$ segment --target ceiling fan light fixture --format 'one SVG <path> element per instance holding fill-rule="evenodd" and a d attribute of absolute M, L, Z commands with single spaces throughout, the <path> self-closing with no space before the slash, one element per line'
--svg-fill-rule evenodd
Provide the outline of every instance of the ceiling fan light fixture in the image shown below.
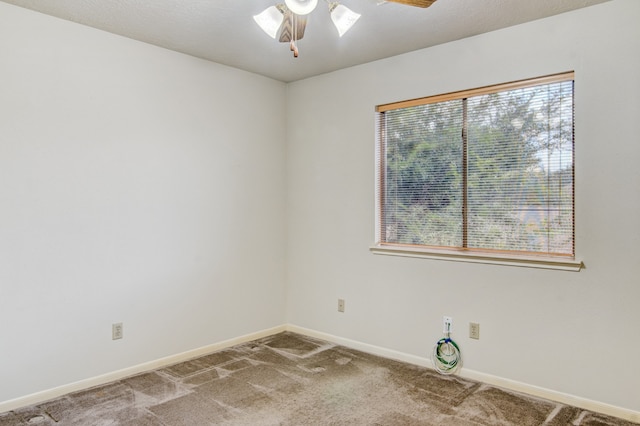
<path fill-rule="evenodd" d="M 337 30 L 340 37 L 342 37 L 355 23 L 359 19 L 361 15 L 351 10 L 345 6 L 338 3 L 331 3 L 329 7 L 331 18 Z"/>
<path fill-rule="evenodd" d="M 277 34 L 278 30 L 282 24 L 284 17 L 282 11 L 275 6 L 271 6 L 259 14 L 253 16 L 255 21 L 266 34 L 275 39 Z"/>
<path fill-rule="evenodd" d="M 306 15 L 312 12 L 317 6 L 318 0 L 285 0 L 285 3 L 288 9 L 295 14 L 300 15 Z"/>

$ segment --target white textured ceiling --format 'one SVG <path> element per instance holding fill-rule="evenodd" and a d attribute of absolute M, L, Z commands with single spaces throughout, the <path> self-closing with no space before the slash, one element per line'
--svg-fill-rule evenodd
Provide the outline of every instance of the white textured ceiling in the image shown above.
<path fill-rule="evenodd" d="M 141 41 L 288 82 L 463 38 L 604 2 L 609 0 L 438 0 L 431 8 L 424 9 L 393 3 L 378 4 L 378 0 L 344 0 L 340 2 L 363 15 L 350 32 L 339 38 L 330 20 L 325 2 L 320 0 L 317 9 L 310 14 L 305 36 L 299 43 L 300 56 L 294 59 L 287 45 L 269 38 L 254 22 L 252 16 L 270 6 L 284 1 L 268 0 L 1 0 L 9 3 Z"/>

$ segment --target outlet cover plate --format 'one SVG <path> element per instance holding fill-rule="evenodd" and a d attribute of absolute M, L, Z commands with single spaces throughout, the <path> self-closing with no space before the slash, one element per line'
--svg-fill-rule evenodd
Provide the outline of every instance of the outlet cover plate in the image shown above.
<path fill-rule="evenodd" d="M 115 323 L 113 324 L 112 325 L 112 340 L 118 340 L 123 338 L 123 324 L 121 323 Z"/>
<path fill-rule="evenodd" d="M 478 323 L 470 322 L 469 325 L 469 337 L 473 339 L 479 339 L 480 331 L 480 324 Z"/>

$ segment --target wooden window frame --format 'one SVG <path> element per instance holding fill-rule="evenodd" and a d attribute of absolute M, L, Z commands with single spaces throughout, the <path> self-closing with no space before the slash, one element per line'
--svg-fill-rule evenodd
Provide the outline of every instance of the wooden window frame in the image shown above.
<path fill-rule="evenodd" d="M 385 184 L 385 127 L 377 120 L 377 143 L 376 160 L 377 164 L 376 195 L 376 242 L 370 249 L 372 253 L 377 254 L 479 263 L 575 271 L 580 271 L 584 264 L 573 255 L 558 254 L 554 255 L 515 251 L 504 251 L 467 248 L 467 226 L 463 226 L 463 247 L 436 247 L 385 242 L 383 238 L 384 226 Z M 470 97 L 484 95 L 547 84 L 570 81 L 574 81 L 575 76 L 573 71 L 539 77 L 426 97 L 379 105 L 375 109 L 377 114 L 393 110 L 455 100 L 465 100 Z M 462 168 L 464 186 L 467 184 L 467 166 L 466 149 L 463 149 Z M 467 143 L 466 133 L 467 129 L 466 107 L 463 111 L 462 137 L 463 145 Z M 465 187 L 462 205 L 463 220 L 467 221 L 467 192 Z M 575 196 L 572 197 L 574 219 L 573 223 L 574 253 L 575 251 Z"/>

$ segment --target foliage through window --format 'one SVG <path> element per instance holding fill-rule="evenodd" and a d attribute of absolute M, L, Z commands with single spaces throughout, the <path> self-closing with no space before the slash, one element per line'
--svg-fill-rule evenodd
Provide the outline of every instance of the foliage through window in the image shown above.
<path fill-rule="evenodd" d="M 378 246 L 384 245 L 517 255 L 574 256 L 574 131 L 573 72 L 558 75 L 378 106 L 377 110 L 378 152 L 378 218 Z"/>

